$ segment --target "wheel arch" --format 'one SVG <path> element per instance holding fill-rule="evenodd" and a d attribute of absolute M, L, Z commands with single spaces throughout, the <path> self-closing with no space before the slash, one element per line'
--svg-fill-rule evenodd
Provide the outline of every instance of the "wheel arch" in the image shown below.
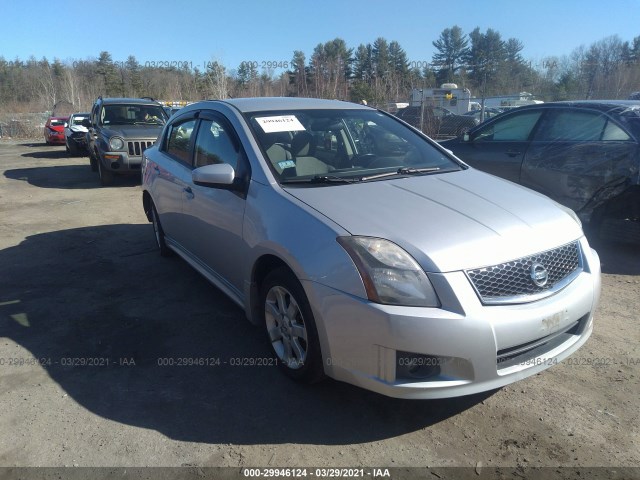
<path fill-rule="evenodd" d="M 269 273 L 279 268 L 287 269 L 296 279 L 297 277 L 293 269 L 282 259 L 274 254 L 269 253 L 261 255 L 254 263 L 251 274 L 249 297 L 249 321 L 255 325 L 259 325 L 260 311 L 262 307 L 260 304 L 260 286 Z"/>
<path fill-rule="evenodd" d="M 142 197 L 142 201 L 144 212 L 148 221 L 150 222 L 152 221 L 151 212 L 151 207 L 153 203 L 151 196 L 148 191 L 144 190 L 143 193 Z"/>

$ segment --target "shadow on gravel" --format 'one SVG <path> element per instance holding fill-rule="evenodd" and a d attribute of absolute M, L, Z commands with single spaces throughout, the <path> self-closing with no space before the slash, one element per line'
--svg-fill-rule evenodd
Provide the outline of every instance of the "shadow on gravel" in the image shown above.
<path fill-rule="evenodd" d="M 22 157 L 34 158 L 39 159 L 52 159 L 69 158 L 69 156 L 64 148 L 59 146 L 50 146 L 46 145 L 41 146 L 46 150 L 40 150 L 21 154 Z M 38 144 L 37 147 L 41 147 Z"/>
<path fill-rule="evenodd" d="M 270 348 L 262 331 L 245 320 L 244 312 L 178 258 L 162 259 L 156 251 L 151 226 L 135 224 L 79 228 L 30 236 L 17 246 L 0 251 L 0 323 L 3 335 L 28 349 L 72 399 L 95 414 L 120 423 L 157 430 L 173 439 L 211 443 L 256 444 L 274 443 L 351 444 L 389 438 L 425 428 L 457 414 L 492 396 L 493 392 L 461 398 L 431 401 L 406 401 L 387 398 L 349 385 L 329 380 L 310 386 L 298 385 L 287 378 L 274 366 L 241 366 L 243 359 L 270 359 Z M 28 374 L 3 374 L 3 390 L 16 389 L 29 380 Z M 203 366 L 188 365 L 195 361 Z"/>
<path fill-rule="evenodd" d="M 47 145 L 46 142 L 37 142 L 33 141 L 31 142 L 19 143 L 18 145 L 25 147 L 38 148 L 46 148 L 46 149 L 55 147 L 52 145 Z"/>
<path fill-rule="evenodd" d="M 634 244 L 604 240 L 593 233 L 588 232 L 587 237 L 592 248 L 594 248 L 600 256 L 602 272 L 607 274 L 628 275 L 640 275 L 640 244 Z"/>
<path fill-rule="evenodd" d="M 98 173 L 91 171 L 88 161 L 86 165 L 58 165 L 8 170 L 4 172 L 5 177 L 9 179 L 25 181 L 32 185 L 42 188 L 71 189 L 81 189 L 104 188 L 100 187 Z M 140 175 L 128 175 L 126 176 L 116 176 L 112 187 L 131 186 L 140 184 Z"/>

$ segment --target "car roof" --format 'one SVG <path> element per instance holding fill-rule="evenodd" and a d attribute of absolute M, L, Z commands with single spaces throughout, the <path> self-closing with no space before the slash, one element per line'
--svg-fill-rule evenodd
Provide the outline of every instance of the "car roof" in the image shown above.
<path fill-rule="evenodd" d="M 285 110 L 316 109 L 371 109 L 370 107 L 350 102 L 335 100 L 328 100 L 312 98 L 282 97 L 260 97 L 258 98 L 242 98 L 219 100 L 209 100 L 190 105 L 186 108 L 197 106 L 196 108 L 202 108 L 208 104 L 212 107 L 220 103 L 224 103 L 232 106 L 244 113 L 247 112 Z"/>
<path fill-rule="evenodd" d="M 148 99 L 136 98 L 103 98 L 102 103 L 107 105 L 110 104 L 130 104 L 151 105 L 159 105 L 159 103 L 153 100 Z"/>
<path fill-rule="evenodd" d="M 625 110 L 635 108 L 640 108 L 640 101 L 630 100 L 574 100 L 570 101 L 564 101 L 550 102 L 533 105 L 528 105 L 511 109 L 504 113 L 518 111 L 522 109 L 526 110 L 540 108 L 556 108 L 567 107 L 584 108 L 602 111 L 603 112 L 609 112 L 613 110 Z"/>

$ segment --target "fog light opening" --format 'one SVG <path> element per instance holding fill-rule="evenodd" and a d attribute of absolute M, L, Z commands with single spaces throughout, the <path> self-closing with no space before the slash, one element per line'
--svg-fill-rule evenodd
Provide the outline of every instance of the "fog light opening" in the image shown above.
<path fill-rule="evenodd" d="M 444 357 L 398 351 L 396 355 L 396 380 L 427 380 L 439 376 L 441 372 L 441 367 Z"/>

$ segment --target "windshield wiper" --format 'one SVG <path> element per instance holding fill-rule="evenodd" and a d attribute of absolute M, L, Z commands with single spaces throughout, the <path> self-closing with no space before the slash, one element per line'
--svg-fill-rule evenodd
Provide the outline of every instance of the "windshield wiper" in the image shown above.
<path fill-rule="evenodd" d="M 440 167 L 430 167 L 420 168 L 405 167 L 398 169 L 397 174 L 409 175 L 426 173 L 430 173 L 441 170 L 440 169 Z"/>
<path fill-rule="evenodd" d="M 310 179 L 310 183 L 354 183 L 362 180 L 358 177 L 354 177 L 350 178 L 337 176 L 333 175 L 317 175 Z"/>
<path fill-rule="evenodd" d="M 303 179 L 295 178 L 282 180 L 281 183 L 289 184 L 296 183 L 309 183 L 313 184 L 320 183 L 353 183 L 361 181 L 360 177 L 351 178 L 343 177 L 332 175 L 315 175 L 314 177 L 307 179 Z"/>
<path fill-rule="evenodd" d="M 411 167 L 402 167 L 397 170 L 363 177 L 360 179 L 363 181 L 378 179 L 388 177 L 400 175 L 412 175 L 428 173 L 439 171 L 440 167 L 413 168 Z"/>

